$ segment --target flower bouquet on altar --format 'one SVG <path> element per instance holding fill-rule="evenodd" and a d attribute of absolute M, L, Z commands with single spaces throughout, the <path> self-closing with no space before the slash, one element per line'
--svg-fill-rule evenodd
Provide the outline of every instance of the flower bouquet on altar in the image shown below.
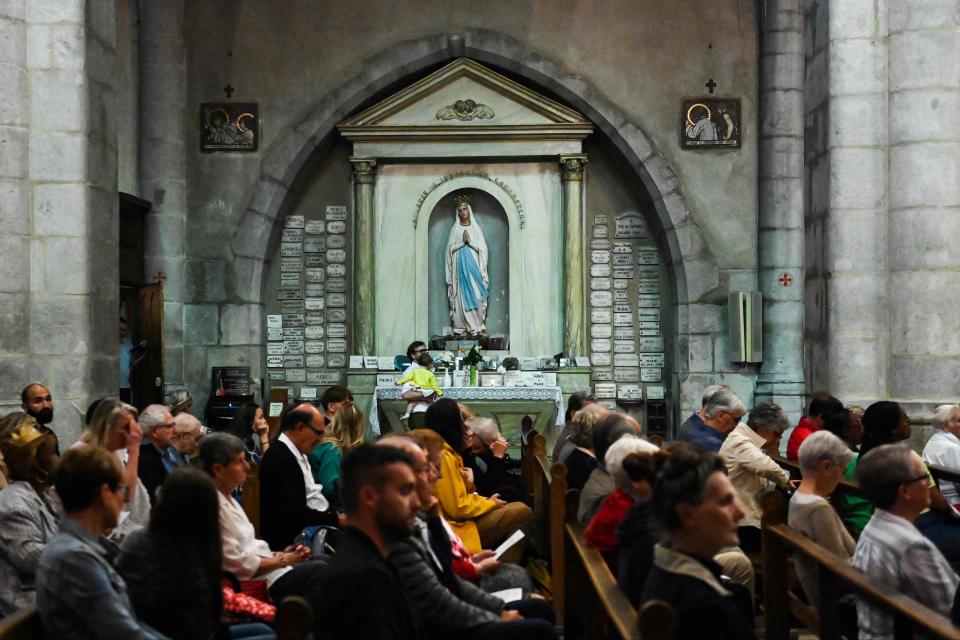
<path fill-rule="evenodd" d="M 483 357 L 478 346 L 473 346 L 462 361 L 465 366 L 469 367 L 470 377 L 470 386 L 477 386 L 477 373 L 478 365 L 483 362 Z"/>

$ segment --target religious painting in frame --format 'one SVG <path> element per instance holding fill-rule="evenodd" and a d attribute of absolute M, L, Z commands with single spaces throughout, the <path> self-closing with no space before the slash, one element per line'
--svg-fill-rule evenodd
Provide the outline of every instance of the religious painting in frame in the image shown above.
<path fill-rule="evenodd" d="M 201 141 L 200 148 L 201 152 L 208 153 L 221 151 L 226 152 L 256 152 L 259 147 L 260 130 L 259 107 L 257 103 L 202 103 L 200 110 Z"/>
<path fill-rule="evenodd" d="M 696 98 L 683 98 L 681 102 L 680 125 L 680 145 L 682 149 L 722 149 L 739 148 L 741 144 L 741 103 L 739 98 L 698 97 Z"/>

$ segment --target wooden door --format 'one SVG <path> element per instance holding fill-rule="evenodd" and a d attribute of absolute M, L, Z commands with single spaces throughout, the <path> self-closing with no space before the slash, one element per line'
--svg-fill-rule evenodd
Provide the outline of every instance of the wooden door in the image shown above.
<path fill-rule="evenodd" d="M 164 403 L 163 372 L 163 296 L 161 284 L 149 284 L 138 287 L 138 317 L 136 337 L 138 341 L 134 346 L 131 362 L 132 403 L 140 409 L 150 404 Z"/>

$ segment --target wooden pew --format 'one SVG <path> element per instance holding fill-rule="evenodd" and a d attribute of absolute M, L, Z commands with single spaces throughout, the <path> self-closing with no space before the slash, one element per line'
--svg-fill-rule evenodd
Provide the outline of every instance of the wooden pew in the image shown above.
<path fill-rule="evenodd" d="M 39 614 L 35 607 L 29 607 L 18 611 L 0 620 L 0 640 L 43 640 L 45 636 Z"/>
<path fill-rule="evenodd" d="M 943 640 L 960 640 L 960 631 L 946 618 L 903 594 L 875 583 L 865 574 L 785 524 L 786 500 L 781 494 L 770 492 L 763 497 L 764 516 L 762 525 L 764 574 L 764 599 L 766 615 L 766 640 L 789 640 L 790 634 L 791 614 L 825 640 L 839 640 L 841 636 L 836 605 L 838 588 L 842 587 L 882 608 L 894 617 L 895 639 L 902 640 L 913 638 L 916 631 L 925 637 Z M 788 591 L 787 560 L 789 552 L 815 562 L 819 568 L 820 604 L 816 609 Z"/>

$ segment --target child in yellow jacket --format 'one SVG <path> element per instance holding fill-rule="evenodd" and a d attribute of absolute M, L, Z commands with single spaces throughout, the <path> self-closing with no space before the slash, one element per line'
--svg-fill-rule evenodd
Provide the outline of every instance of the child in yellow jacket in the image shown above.
<path fill-rule="evenodd" d="M 412 382 L 418 389 L 425 398 L 435 394 L 439 397 L 444 394 L 438 384 L 436 376 L 433 372 L 433 358 L 427 353 L 422 353 L 417 360 L 418 368 L 414 368 L 408 373 L 395 381 L 395 385 L 402 385 L 408 382 Z M 401 418 L 402 421 L 408 418 L 417 402 L 408 402 L 406 413 Z"/>

